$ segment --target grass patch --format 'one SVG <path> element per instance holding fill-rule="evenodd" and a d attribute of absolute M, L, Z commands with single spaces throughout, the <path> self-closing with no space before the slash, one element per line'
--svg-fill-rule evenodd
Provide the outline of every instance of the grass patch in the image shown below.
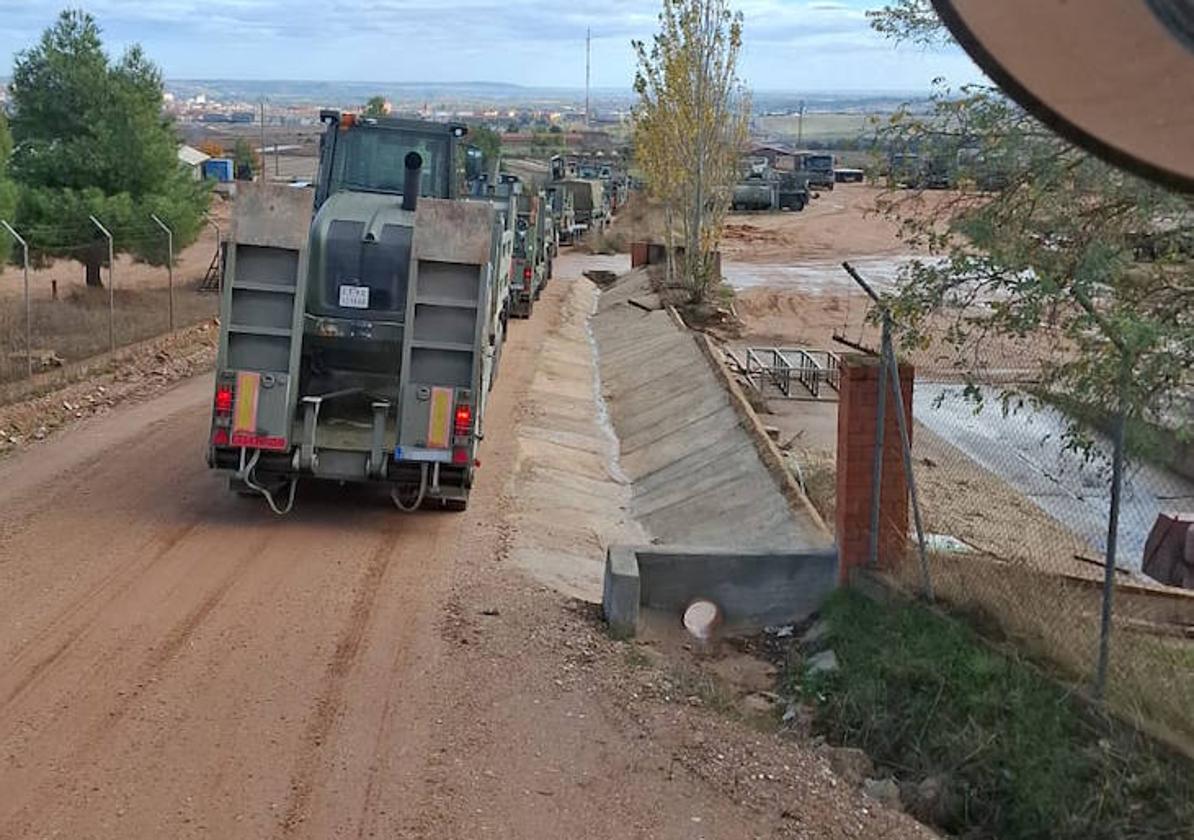
<path fill-rule="evenodd" d="M 851 591 L 835 594 L 824 610 L 842 669 L 804 682 L 801 689 L 817 708 L 816 728 L 834 743 L 860 747 L 905 783 L 943 778 L 957 805 L 936 816 L 939 827 L 962 838 L 1173 838 L 1194 836 L 1194 773 L 1188 763 L 1128 727 L 1094 712 L 1087 704 L 1023 663 L 990 650 L 967 628 L 910 602 L 878 605 Z"/>

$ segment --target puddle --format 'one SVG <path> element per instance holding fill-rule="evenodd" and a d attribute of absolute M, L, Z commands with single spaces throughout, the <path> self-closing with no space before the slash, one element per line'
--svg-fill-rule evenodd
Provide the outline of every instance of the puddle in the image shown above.
<path fill-rule="evenodd" d="M 722 273 L 728 283 L 737 290 L 765 287 L 783 289 L 792 289 L 811 294 L 842 295 L 863 292 L 842 267 L 839 260 L 809 260 L 788 264 L 760 264 L 726 261 L 722 265 Z M 902 268 L 916 258 L 912 254 L 880 257 L 860 257 L 850 261 L 868 283 L 879 292 L 892 288 Z"/>

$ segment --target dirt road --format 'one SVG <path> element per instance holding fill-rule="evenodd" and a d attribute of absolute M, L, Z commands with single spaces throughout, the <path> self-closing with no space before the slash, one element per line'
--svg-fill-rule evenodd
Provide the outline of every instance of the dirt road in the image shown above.
<path fill-rule="evenodd" d="M 304 490 L 291 517 L 275 519 L 256 501 L 232 497 L 202 463 L 210 385 L 203 376 L 146 403 L 96 417 L 0 463 L 0 837 L 139 838 L 534 837 L 786 837 L 915 836 L 919 830 L 865 805 L 811 758 L 790 771 L 773 735 L 732 770 L 714 772 L 694 751 L 728 751 L 686 718 L 688 704 L 627 705 L 652 692 L 618 674 L 625 653 L 602 634 L 590 608 L 530 583 L 506 563 L 511 534 L 505 476 L 514 456 L 514 429 L 539 344 L 558 317 L 563 284 L 557 281 L 530 322 L 516 322 L 490 412 L 480 481 L 470 512 L 399 515 L 382 493 L 351 489 Z M 753 803 L 745 779 L 759 764 L 771 774 L 765 808 Z"/>

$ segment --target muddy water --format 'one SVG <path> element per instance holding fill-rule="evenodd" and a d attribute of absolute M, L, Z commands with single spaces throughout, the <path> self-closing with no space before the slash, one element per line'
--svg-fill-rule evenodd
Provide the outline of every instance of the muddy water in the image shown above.
<path fill-rule="evenodd" d="M 807 260 L 784 264 L 760 264 L 730 261 L 723 262 L 722 273 L 728 283 L 736 290 L 759 288 L 790 289 L 809 294 L 839 295 L 860 292 L 859 288 L 842 267 L 841 262 L 832 260 Z M 852 264 L 872 287 L 881 292 L 892 288 L 901 269 L 916 258 L 910 255 L 899 256 L 862 257 L 850 260 Z"/>

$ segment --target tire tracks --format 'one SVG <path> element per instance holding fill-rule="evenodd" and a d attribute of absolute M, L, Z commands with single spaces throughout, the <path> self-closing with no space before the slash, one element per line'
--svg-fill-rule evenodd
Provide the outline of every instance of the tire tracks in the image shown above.
<path fill-rule="evenodd" d="M 375 610 L 380 589 L 393 557 L 397 527 L 386 531 L 368 559 L 363 573 L 357 584 L 355 595 L 348 617 L 321 681 L 321 688 L 303 733 L 297 761 L 290 780 L 290 797 L 279 826 L 279 836 L 283 838 L 293 837 L 306 818 L 320 765 L 320 757 L 332 728 L 344 705 L 345 684 L 358 660 L 370 622 Z"/>
<path fill-rule="evenodd" d="M 154 646 L 128 681 L 134 687 L 117 695 L 117 701 L 60 761 L 50 763 L 48 767 L 52 773 L 55 767 L 75 767 L 83 765 L 85 757 L 99 748 L 105 739 L 127 716 L 130 710 L 158 680 L 157 675 L 175 659 L 186 644 L 244 575 L 271 537 L 269 531 L 264 531 L 246 545 L 233 562 L 231 567 L 195 606 L 169 628 L 160 644 Z M 5 820 L 0 830 L 0 838 L 25 836 L 21 826 L 37 812 L 45 796 L 58 796 L 49 786 L 42 784 L 30 784 L 27 791 L 31 798 Z M 171 549 L 166 548 L 154 557 L 154 562 Z M 61 648 L 69 647 L 69 640 Z M 182 537 L 171 546 L 177 546 Z M 47 666 L 41 668 L 43 675 Z"/>
<path fill-rule="evenodd" d="M 28 653 L 53 635 L 78 612 L 89 608 L 90 615 L 68 630 L 60 643 L 48 654 L 37 660 L 23 677 L 19 678 L 0 700 L 0 713 L 4 712 L 23 694 L 89 630 L 110 604 L 128 592 L 146 572 L 170 553 L 199 526 L 197 521 L 172 530 L 155 552 L 141 562 L 119 566 L 75 599 L 42 629 L 35 638 L 29 641 L 8 666 L 9 670 L 18 667 Z M 113 590 L 105 596 L 105 590 Z"/>

